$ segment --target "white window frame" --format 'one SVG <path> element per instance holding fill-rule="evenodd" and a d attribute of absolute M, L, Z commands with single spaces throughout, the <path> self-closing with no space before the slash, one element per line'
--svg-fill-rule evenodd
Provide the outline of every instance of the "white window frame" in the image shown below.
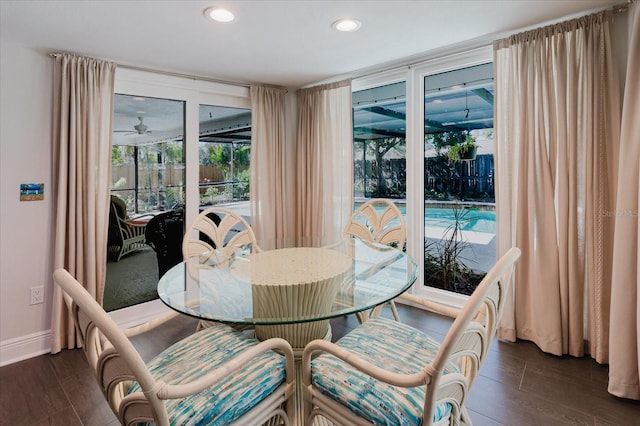
<path fill-rule="evenodd" d="M 424 126 L 424 81 L 427 76 L 487 63 L 493 62 L 493 50 L 491 45 L 459 53 L 429 60 L 411 67 L 409 71 L 410 76 L 407 80 L 413 83 L 407 87 L 411 92 L 411 110 L 407 104 L 407 111 L 411 111 L 410 119 L 408 114 L 407 130 L 411 129 L 411 143 L 407 139 L 407 175 L 409 180 L 407 187 L 415 197 L 412 204 L 412 215 L 407 218 L 414 220 L 407 225 L 413 231 L 407 234 L 413 236 L 412 246 L 414 257 L 419 264 L 419 278 L 411 289 L 414 295 L 452 307 L 461 308 L 469 297 L 464 295 L 423 285 L 424 269 Z M 420 240 L 415 239 L 415 235 L 420 235 Z"/>
<path fill-rule="evenodd" d="M 469 296 L 429 287 L 423 285 L 424 269 L 424 122 L 424 80 L 427 76 L 486 63 L 493 62 L 493 50 L 491 44 L 462 52 L 436 58 L 432 58 L 410 66 L 389 70 L 352 80 L 352 92 L 406 81 L 406 139 L 407 195 L 406 206 L 407 252 L 416 260 L 419 270 L 418 279 L 409 291 L 417 296 L 449 306 L 459 308 L 463 306 Z"/>
<path fill-rule="evenodd" d="M 168 99 L 185 102 L 185 136 L 184 140 L 185 148 L 185 224 L 193 219 L 199 212 L 199 105 L 213 105 L 218 106 L 251 109 L 249 88 L 245 86 L 226 84 L 197 79 L 138 70 L 121 67 L 116 70 L 114 86 L 114 92 L 120 94 Z M 152 301 L 113 311 L 109 313 L 119 325 L 127 327 L 133 326 L 149 320 L 168 311 L 167 307 L 158 299 Z"/>

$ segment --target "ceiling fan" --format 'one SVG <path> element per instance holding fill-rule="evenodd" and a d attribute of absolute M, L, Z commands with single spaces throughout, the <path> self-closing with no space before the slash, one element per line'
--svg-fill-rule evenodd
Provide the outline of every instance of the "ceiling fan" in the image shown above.
<path fill-rule="evenodd" d="M 136 134 L 141 135 L 152 133 L 152 131 L 148 130 L 148 126 L 143 123 L 143 117 L 137 117 L 139 121 L 139 123 L 133 126 L 134 131 L 128 130 L 117 130 L 114 132 L 124 132 L 128 135 Z"/>

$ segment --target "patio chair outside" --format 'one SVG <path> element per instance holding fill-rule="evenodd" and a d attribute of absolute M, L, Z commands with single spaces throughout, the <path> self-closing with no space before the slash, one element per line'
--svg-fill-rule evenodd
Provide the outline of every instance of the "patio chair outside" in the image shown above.
<path fill-rule="evenodd" d="M 125 202 L 119 197 L 115 195 L 111 195 L 110 204 L 109 220 L 108 239 L 108 251 L 116 262 L 129 253 L 142 249 L 146 247 L 145 233 L 147 222 L 154 215 L 148 215 L 132 220 L 128 217 Z"/>
<path fill-rule="evenodd" d="M 181 210 L 170 210 L 157 215 L 149 221 L 146 227 L 145 236 L 147 244 L 153 248 L 156 254 L 159 278 L 163 276 L 169 269 L 183 261 L 182 252 L 182 244 L 184 233 L 184 212 Z"/>

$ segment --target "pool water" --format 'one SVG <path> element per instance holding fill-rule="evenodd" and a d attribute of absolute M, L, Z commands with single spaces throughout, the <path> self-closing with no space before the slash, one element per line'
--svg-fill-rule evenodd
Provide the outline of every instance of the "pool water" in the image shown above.
<path fill-rule="evenodd" d="M 496 234 L 495 212 L 475 209 L 467 209 L 466 212 L 461 212 L 461 229 L 465 231 L 470 231 Z M 454 212 L 452 209 L 440 208 L 425 208 L 425 227 L 449 228 L 453 226 L 455 222 Z"/>
<path fill-rule="evenodd" d="M 496 220 L 494 211 L 482 210 L 474 208 L 467 208 L 464 212 L 460 212 L 461 230 L 493 234 L 496 234 Z M 424 210 L 425 217 L 424 221 L 425 227 L 432 228 L 438 228 L 447 229 L 453 227 L 455 222 L 455 214 L 453 208 L 435 208 L 431 207 Z M 398 208 L 406 221 L 406 206 L 398 204 Z M 357 209 L 359 205 L 354 206 Z"/>
<path fill-rule="evenodd" d="M 470 208 L 461 213 L 461 230 L 494 234 L 496 233 L 496 226 L 495 211 L 482 210 Z M 425 208 L 425 217 L 424 221 L 425 227 L 447 229 L 454 226 L 455 220 L 455 216 L 453 208 Z M 406 219 L 406 206 L 399 206 L 398 208 Z"/>

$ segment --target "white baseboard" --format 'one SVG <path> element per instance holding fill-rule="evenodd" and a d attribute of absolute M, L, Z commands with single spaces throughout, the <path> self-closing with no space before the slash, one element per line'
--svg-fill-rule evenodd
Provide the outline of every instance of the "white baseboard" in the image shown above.
<path fill-rule="evenodd" d="M 0 367 L 44 354 L 49 353 L 51 349 L 51 330 L 47 330 L 0 342 Z M 170 310 L 158 299 L 108 313 L 120 327 L 127 328 L 138 325 L 165 314 Z"/>
<path fill-rule="evenodd" d="M 47 330 L 27 335 L 16 338 L 10 339 L 0 342 L 0 367 L 14 363 L 50 352 L 51 346 L 51 330 Z"/>

